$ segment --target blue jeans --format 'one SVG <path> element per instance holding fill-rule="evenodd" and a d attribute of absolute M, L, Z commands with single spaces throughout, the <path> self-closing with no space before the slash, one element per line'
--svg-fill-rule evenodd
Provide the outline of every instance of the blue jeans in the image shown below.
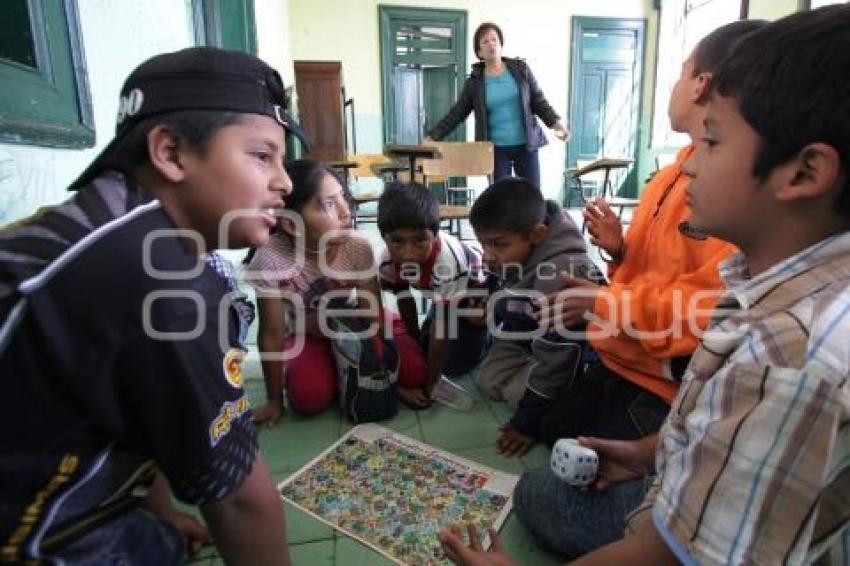
<path fill-rule="evenodd" d="M 625 517 L 641 503 L 651 483 L 651 478 L 635 480 L 613 484 L 603 491 L 573 487 L 556 476 L 548 466 L 522 475 L 514 491 L 514 508 L 521 522 L 547 547 L 571 559 L 582 555 L 621 538 L 625 532 Z"/>
<path fill-rule="evenodd" d="M 91 532 L 52 555 L 74 565 L 105 565 L 122 566 L 155 564 L 164 566 L 183 564 L 186 558 L 184 540 L 181 534 L 171 525 L 159 520 L 145 510 L 135 509 Z"/>
<path fill-rule="evenodd" d="M 494 182 L 501 178 L 511 176 L 512 168 L 516 176 L 523 177 L 539 188 L 540 186 L 540 170 L 538 156 L 538 150 L 527 150 L 525 145 L 517 146 L 496 146 L 494 149 L 494 169 L 493 178 Z"/>

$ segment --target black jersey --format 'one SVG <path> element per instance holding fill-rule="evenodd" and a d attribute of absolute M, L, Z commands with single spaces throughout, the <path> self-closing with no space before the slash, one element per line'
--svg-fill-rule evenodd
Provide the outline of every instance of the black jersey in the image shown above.
<path fill-rule="evenodd" d="M 237 324 L 229 306 L 224 280 L 185 246 L 158 201 L 147 201 L 118 174 L 106 174 L 65 202 L 0 232 L 0 373 L 0 451 L 0 561 L 43 557 L 83 523 L 96 525 L 128 508 L 136 486 L 149 481 L 153 462 L 164 471 L 177 497 L 188 503 L 200 504 L 219 500 L 240 485 L 252 467 L 257 448 L 249 406 L 243 390 Z"/>

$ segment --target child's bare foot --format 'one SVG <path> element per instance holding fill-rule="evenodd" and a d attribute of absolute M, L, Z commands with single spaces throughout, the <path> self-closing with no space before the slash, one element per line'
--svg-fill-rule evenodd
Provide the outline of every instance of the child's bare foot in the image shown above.
<path fill-rule="evenodd" d="M 269 401 L 253 410 L 255 424 L 273 426 L 280 420 L 284 412 L 281 403 L 277 401 Z"/>
<path fill-rule="evenodd" d="M 432 401 L 425 393 L 422 389 L 409 389 L 398 386 L 396 388 L 397 393 L 403 402 L 412 409 L 423 409 L 429 407 Z"/>

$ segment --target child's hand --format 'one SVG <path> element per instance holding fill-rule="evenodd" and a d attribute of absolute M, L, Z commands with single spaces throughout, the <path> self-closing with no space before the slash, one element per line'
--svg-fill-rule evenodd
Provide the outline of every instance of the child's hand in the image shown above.
<path fill-rule="evenodd" d="M 623 229 L 620 220 L 605 200 L 600 197 L 587 204 L 583 213 L 591 239 L 591 244 L 598 246 L 617 260 L 621 259 L 623 244 Z"/>
<path fill-rule="evenodd" d="M 497 441 L 497 448 L 500 453 L 508 457 L 524 455 L 534 443 L 534 439 L 519 432 L 509 423 L 504 423 L 499 429 L 501 433 Z"/>
<path fill-rule="evenodd" d="M 512 566 L 514 563 L 502 547 L 501 541 L 494 530 L 490 528 L 489 533 L 492 543 L 492 549 L 484 552 L 479 536 L 474 525 L 468 523 L 467 530 L 470 542 L 468 546 L 464 543 L 460 530 L 457 526 L 453 526 L 449 529 L 444 529 L 437 534 L 440 544 L 447 557 L 455 564 L 466 566 Z"/>
<path fill-rule="evenodd" d="M 431 398 L 421 389 L 409 389 L 398 386 L 397 385 L 396 390 L 399 396 L 408 404 L 416 408 L 426 408 L 430 406 L 432 402 Z"/>
<path fill-rule="evenodd" d="M 546 323 L 547 328 L 569 328 L 586 323 L 588 319 L 586 315 L 593 313 L 597 296 L 602 291 L 603 287 L 585 279 L 573 277 L 568 272 L 561 272 L 560 276 L 567 288 L 547 294 L 545 301 L 539 310 L 534 313 L 533 317 L 540 323 Z"/>
<path fill-rule="evenodd" d="M 578 437 L 579 445 L 594 449 L 599 457 L 599 462 L 597 478 L 593 485 L 598 490 L 604 490 L 610 485 L 616 483 L 644 477 L 649 474 L 650 470 L 647 465 L 645 452 L 642 448 L 643 441 L 631 441 L 611 440 L 588 437 Z"/>
<path fill-rule="evenodd" d="M 281 418 L 284 412 L 282 405 L 279 401 L 270 400 L 263 405 L 253 410 L 255 425 L 261 425 L 274 426 Z"/>

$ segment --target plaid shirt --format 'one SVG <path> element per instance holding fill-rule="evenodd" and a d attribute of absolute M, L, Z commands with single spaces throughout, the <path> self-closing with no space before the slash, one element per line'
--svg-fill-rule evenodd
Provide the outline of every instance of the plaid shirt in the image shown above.
<path fill-rule="evenodd" d="M 656 484 L 631 520 L 650 508 L 655 526 L 677 557 L 685 564 L 801 564 L 818 559 L 847 565 L 850 542 L 850 335 L 850 233 L 843 233 L 814 245 L 750 280 L 743 256 L 737 255 L 721 264 L 720 271 L 728 290 L 718 303 L 718 310 L 692 361 L 659 439 Z"/>

